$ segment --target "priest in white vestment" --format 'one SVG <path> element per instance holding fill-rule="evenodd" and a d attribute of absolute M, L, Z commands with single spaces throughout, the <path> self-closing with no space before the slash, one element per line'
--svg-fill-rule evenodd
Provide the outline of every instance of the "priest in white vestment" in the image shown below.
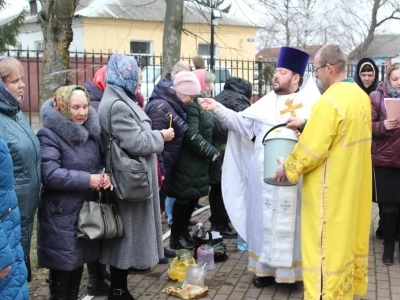
<path fill-rule="evenodd" d="M 307 81 L 304 88 L 300 89 L 309 58 L 308 53 L 289 47 L 281 47 L 273 80 L 273 90 L 250 107 L 238 114 L 211 99 L 205 98 L 199 101 L 203 109 L 212 111 L 230 128 L 222 172 L 222 190 L 224 202 L 231 221 L 238 233 L 248 242 L 249 256 L 248 269 L 255 273 L 253 284 L 257 287 L 265 287 L 276 283 L 292 283 L 302 280 L 300 244 L 300 211 L 301 184 L 290 186 L 283 186 L 271 185 L 264 182 L 264 147 L 262 143 L 263 138 L 269 129 L 278 124 L 284 123 L 289 116 L 308 117 L 312 106 L 320 96 L 318 89 L 312 78 Z M 280 136 L 287 134 L 292 139 L 294 132 L 283 127 L 273 131 L 267 137 L 272 138 L 279 132 Z"/>

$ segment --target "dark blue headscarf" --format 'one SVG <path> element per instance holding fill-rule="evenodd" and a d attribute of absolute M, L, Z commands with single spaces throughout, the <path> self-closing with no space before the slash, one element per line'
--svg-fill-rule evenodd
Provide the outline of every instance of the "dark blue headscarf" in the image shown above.
<path fill-rule="evenodd" d="M 114 86 L 118 88 L 123 90 L 131 99 L 135 100 L 135 94 L 139 79 L 138 66 L 137 62 L 133 56 L 127 56 L 120 53 L 116 53 L 111 56 L 107 66 L 106 77 L 105 79 L 106 83 Z"/>
<path fill-rule="evenodd" d="M 21 104 L 23 100 L 23 96 L 22 95 L 21 101 L 18 101 L 12 94 L 6 86 L 1 76 L 0 77 L 0 101 L 1 101 L 11 106 L 15 107 L 19 107 Z M 0 61 L 7 58 L 6 56 L 0 56 Z"/>

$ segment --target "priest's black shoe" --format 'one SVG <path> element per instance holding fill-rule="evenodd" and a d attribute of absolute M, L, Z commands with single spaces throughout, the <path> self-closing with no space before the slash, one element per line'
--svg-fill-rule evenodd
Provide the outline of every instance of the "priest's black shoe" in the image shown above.
<path fill-rule="evenodd" d="M 150 270 L 150 267 L 148 266 L 133 266 L 135 267 L 131 267 L 128 269 L 128 273 L 132 273 L 143 272 Z"/>
<path fill-rule="evenodd" d="M 171 250 L 168 249 L 164 247 L 164 256 L 167 258 L 175 258 L 176 256 L 176 255 L 175 251 Z"/>
<path fill-rule="evenodd" d="M 188 241 L 185 237 L 182 236 L 178 239 L 172 239 L 170 242 L 170 248 L 173 249 L 187 249 L 192 250 L 193 248 L 193 243 L 192 241 Z"/>
<path fill-rule="evenodd" d="M 270 286 L 274 284 L 275 282 L 275 278 L 272 276 L 267 276 L 263 277 L 259 276 L 255 276 L 253 279 L 253 284 L 255 287 L 262 288 Z"/>

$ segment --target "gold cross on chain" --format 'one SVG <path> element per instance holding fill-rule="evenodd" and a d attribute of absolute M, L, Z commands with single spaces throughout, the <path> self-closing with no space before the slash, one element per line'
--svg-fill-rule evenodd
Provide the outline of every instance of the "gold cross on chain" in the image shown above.
<path fill-rule="evenodd" d="M 280 114 L 283 115 L 290 112 L 291 116 L 296 117 L 296 115 L 295 110 L 303 107 L 303 104 L 301 103 L 294 105 L 293 104 L 293 99 L 287 99 L 285 102 L 285 103 L 287 107 L 286 109 L 280 111 Z"/>

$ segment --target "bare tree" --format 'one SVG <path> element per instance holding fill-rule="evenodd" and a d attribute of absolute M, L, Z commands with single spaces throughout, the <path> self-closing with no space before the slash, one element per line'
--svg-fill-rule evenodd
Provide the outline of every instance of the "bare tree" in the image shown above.
<path fill-rule="evenodd" d="M 164 35 L 163 38 L 163 65 L 162 76 L 164 77 L 167 73 L 171 72 L 173 66 L 178 62 L 181 55 L 181 42 L 183 22 L 183 0 L 165 0 L 167 7 L 165 11 Z"/>
<path fill-rule="evenodd" d="M 331 32 L 332 37 L 341 44 L 344 49 L 350 52 L 349 57 L 359 59 L 365 56 L 365 54 L 373 39 L 376 31 L 381 25 L 391 20 L 400 20 L 400 2 L 396 0 L 369 0 L 360 2 L 356 0 L 339 0 L 335 8 L 336 13 L 332 22 L 338 24 L 337 29 Z"/>
<path fill-rule="evenodd" d="M 55 90 L 61 86 L 72 84 L 72 71 L 70 70 L 69 47 L 73 39 L 72 23 L 75 11 L 78 4 L 79 0 L 40 0 L 42 6 L 42 10 L 39 14 L 39 20 L 42 28 L 44 39 L 43 64 L 42 71 L 42 77 L 40 89 L 40 104 L 52 96 Z"/>
<path fill-rule="evenodd" d="M 279 31 L 274 24 L 270 23 L 267 23 L 257 34 L 258 39 L 257 40 L 257 48 L 258 50 L 262 50 L 264 48 L 269 48 L 275 45 L 279 44 L 279 40 L 278 35 L 279 35 Z"/>
<path fill-rule="evenodd" d="M 166 10 L 164 27 L 163 40 L 163 63 L 162 76 L 164 77 L 167 73 L 171 71 L 174 64 L 179 61 L 180 57 L 181 49 L 181 38 L 183 23 L 183 9 L 184 5 L 183 0 L 166 0 Z"/>
<path fill-rule="evenodd" d="M 322 0 L 259 0 L 259 3 L 263 4 L 269 21 L 263 30 L 265 35 L 272 37 L 277 41 L 276 45 L 295 46 L 302 46 L 303 48 L 315 40 L 318 36 L 321 30 L 321 26 L 323 19 L 321 11 L 323 11 L 321 8 L 324 3 Z"/>

